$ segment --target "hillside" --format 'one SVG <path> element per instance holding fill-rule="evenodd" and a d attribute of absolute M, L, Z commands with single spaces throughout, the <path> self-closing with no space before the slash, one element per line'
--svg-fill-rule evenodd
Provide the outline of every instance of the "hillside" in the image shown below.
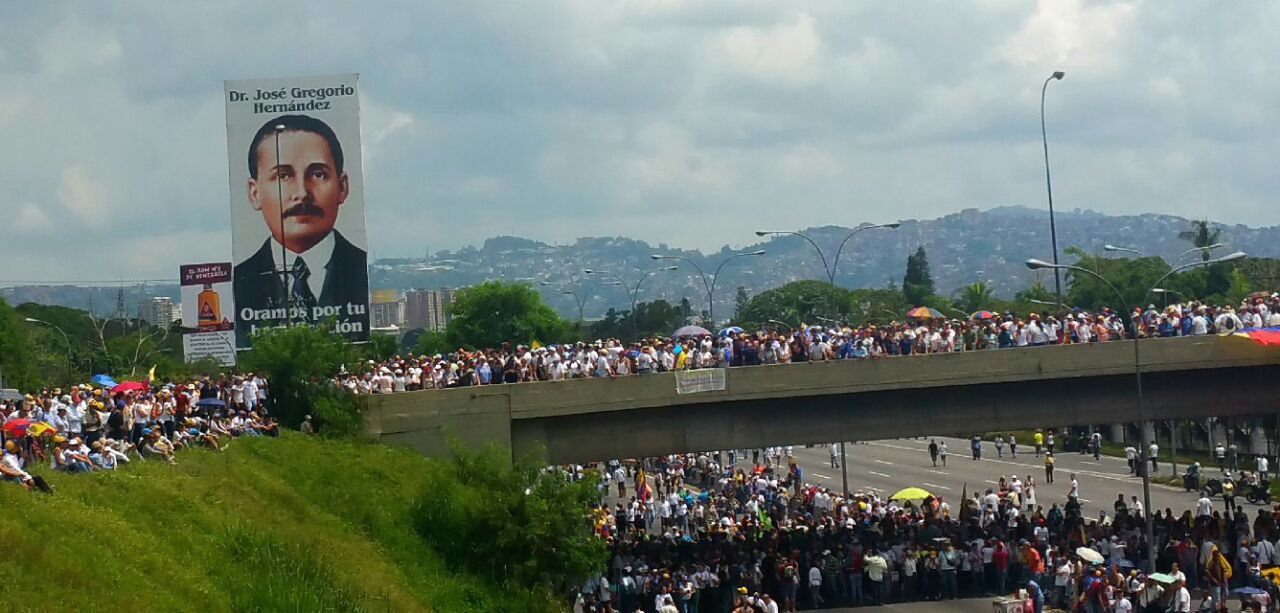
<path fill-rule="evenodd" d="M 282 439 L 236 439 L 225 452 L 181 451 L 176 468 L 153 462 L 87 475 L 44 474 L 57 490 L 55 495 L 30 494 L 14 484 L 0 484 L 0 508 L 6 509 L 0 527 L 0 576 L 0 599 L 11 610 L 96 610 L 104 607 L 124 611 L 195 610 L 226 611 L 553 611 L 559 606 L 529 593 L 513 593 L 478 578 L 454 572 L 415 535 L 410 517 L 411 504 L 424 488 L 421 476 L 432 461 L 405 450 L 374 445 L 315 440 L 293 434 Z"/>
<path fill-rule="evenodd" d="M 393 289 L 462 287 L 493 279 L 531 282 L 563 316 L 577 316 L 575 298 L 562 292 L 571 288 L 586 296 L 584 311 L 588 318 L 600 317 L 611 307 L 622 307 L 631 301 L 625 288 L 609 284 L 613 277 L 582 274 L 584 268 L 618 273 L 631 284 L 657 265 L 649 256 L 656 253 L 679 255 L 694 261 L 709 276 L 730 253 L 766 249 L 765 257 L 739 259 L 725 267 L 716 288 L 717 312 L 731 312 L 736 286 L 743 286 L 751 296 L 795 280 L 827 278 L 814 249 L 794 235 L 760 239 L 749 233 L 717 251 L 704 251 L 619 236 L 583 237 L 570 244 L 555 245 L 519 237 L 504 236 L 488 239 L 483 245 L 435 252 L 428 257 L 378 259 L 370 264 L 371 289 Z M 974 281 L 983 280 L 1005 299 L 1038 281 L 1052 283 L 1050 274 L 1028 271 L 1023 264 L 1028 257 L 1051 258 L 1047 210 L 1007 205 L 986 210 L 966 209 L 936 219 L 907 219 L 891 211 L 867 222 L 901 221 L 900 229 L 865 231 L 849 242 L 839 261 L 837 283 L 848 288 L 900 287 L 907 255 L 922 245 L 927 249 L 938 291 L 947 295 Z M 1108 243 L 1132 248 L 1173 261 L 1191 245 L 1177 236 L 1192 225 L 1191 219 L 1163 214 L 1112 216 L 1088 210 L 1060 210 L 1057 215 L 1059 249 L 1075 245 L 1090 253 L 1100 253 Z M 118 288 L 126 311 L 135 315 L 139 299 L 149 296 L 177 296 L 177 284 L 157 283 L 119 288 L 33 285 L 0 288 L 0 295 L 14 305 L 30 302 L 92 309 L 101 314 L 115 313 Z M 672 261 L 681 269 L 649 276 L 637 298 L 641 301 L 663 298 L 674 304 L 687 296 L 695 308 L 705 308 L 706 294 L 700 275 L 686 262 Z M 1280 226 L 1260 228 L 1211 220 L 1222 232 L 1223 253 L 1240 249 L 1253 257 L 1280 257 Z M 806 228 L 761 228 L 765 230 L 803 230 L 814 239 L 831 259 L 856 219 L 841 219 L 841 224 Z"/>

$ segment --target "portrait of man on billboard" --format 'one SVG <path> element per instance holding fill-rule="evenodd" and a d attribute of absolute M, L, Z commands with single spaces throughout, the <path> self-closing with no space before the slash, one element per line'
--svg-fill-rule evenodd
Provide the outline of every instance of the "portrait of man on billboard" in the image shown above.
<path fill-rule="evenodd" d="M 342 206 L 350 194 L 350 182 L 345 170 L 342 145 L 331 127 L 319 119 L 301 114 L 280 116 L 263 123 L 251 141 L 247 154 L 249 176 L 247 187 L 249 205 L 260 214 L 271 235 L 251 256 L 233 267 L 239 308 L 275 308 L 326 305 L 367 304 L 367 253 L 345 238 L 335 227 Z"/>

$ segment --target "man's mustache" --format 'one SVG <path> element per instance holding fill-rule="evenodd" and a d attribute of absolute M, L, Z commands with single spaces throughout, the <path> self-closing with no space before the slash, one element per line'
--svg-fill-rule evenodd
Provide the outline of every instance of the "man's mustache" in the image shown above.
<path fill-rule="evenodd" d="M 324 210 L 320 207 L 310 202 L 303 202 L 286 209 L 282 214 L 283 217 L 307 216 L 324 216 Z"/>

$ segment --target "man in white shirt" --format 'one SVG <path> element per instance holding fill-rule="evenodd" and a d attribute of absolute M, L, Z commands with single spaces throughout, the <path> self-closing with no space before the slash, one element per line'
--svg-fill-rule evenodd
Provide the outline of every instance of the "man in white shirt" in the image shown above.
<path fill-rule="evenodd" d="M 1191 613 L 1191 597 L 1189 592 L 1185 585 L 1185 579 L 1176 583 L 1176 592 L 1173 599 L 1172 606 L 1170 610 L 1174 613 Z"/>
<path fill-rule="evenodd" d="M 1152 472 L 1158 472 L 1158 455 L 1159 447 L 1157 443 L 1151 442 L 1149 449 L 1149 456 L 1151 463 L 1151 468 Z"/>
<path fill-rule="evenodd" d="M 1212 515 L 1212 502 L 1208 496 L 1207 490 L 1206 492 L 1202 492 L 1202 495 L 1197 502 L 1196 515 L 1198 517 L 1208 517 Z"/>

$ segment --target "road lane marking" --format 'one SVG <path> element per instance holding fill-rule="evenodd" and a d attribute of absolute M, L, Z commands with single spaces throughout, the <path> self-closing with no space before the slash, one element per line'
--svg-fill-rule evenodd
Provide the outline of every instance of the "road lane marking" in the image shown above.
<path fill-rule="evenodd" d="M 929 487 L 945 490 L 950 490 L 951 488 L 947 486 L 929 483 L 927 482 L 922 482 L 922 485 Z"/>
<path fill-rule="evenodd" d="M 813 473 L 814 476 L 819 478 L 828 479 L 832 479 L 833 477 L 817 473 Z"/>
<path fill-rule="evenodd" d="M 930 469 L 926 471 L 928 472 L 940 475 L 947 475 L 950 473 L 943 471 Z"/>
<path fill-rule="evenodd" d="M 869 474 L 880 476 L 886 478 L 891 478 L 891 475 L 886 474 L 874 471 L 869 471 L 868 470 Z"/>
<path fill-rule="evenodd" d="M 878 459 L 875 459 L 875 462 L 881 464 L 887 465 L 891 465 L 894 463 Z"/>

